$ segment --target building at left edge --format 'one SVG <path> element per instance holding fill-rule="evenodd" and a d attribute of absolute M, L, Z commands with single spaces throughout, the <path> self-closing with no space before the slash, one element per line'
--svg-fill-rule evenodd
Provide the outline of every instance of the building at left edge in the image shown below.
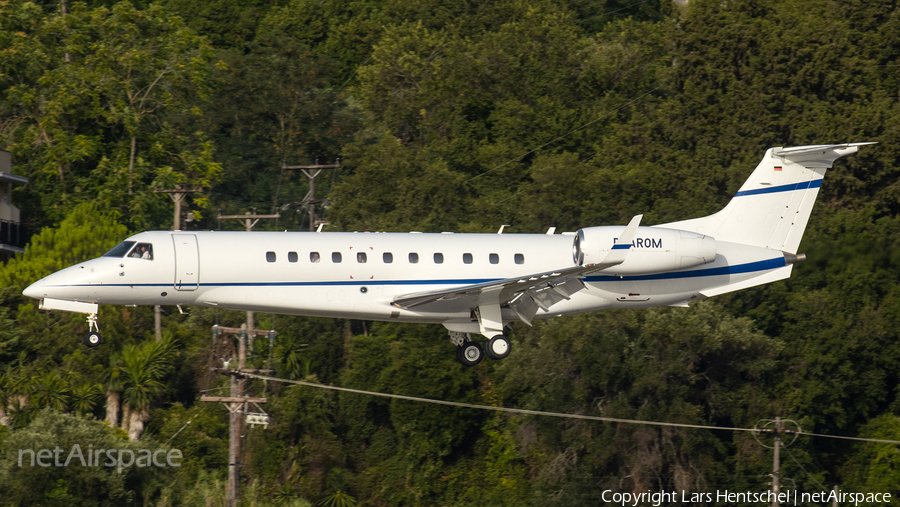
<path fill-rule="evenodd" d="M 28 183 L 28 178 L 12 174 L 11 153 L 0 150 L 0 262 L 4 263 L 16 253 L 24 252 L 24 248 L 28 240 L 28 235 L 22 223 L 20 211 L 13 203 L 12 197 L 14 185 Z"/>

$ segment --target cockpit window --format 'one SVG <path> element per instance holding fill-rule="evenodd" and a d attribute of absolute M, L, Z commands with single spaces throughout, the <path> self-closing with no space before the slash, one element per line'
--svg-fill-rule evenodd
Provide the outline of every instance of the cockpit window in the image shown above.
<path fill-rule="evenodd" d="M 120 258 L 125 256 L 125 255 L 131 248 L 135 243 L 134 241 L 124 241 L 102 256 L 107 257 L 115 257 Z"/>
<path fill-rule="evenodd" d="M 128 255 L 128 257 L 135 258 L 139 258 L 149 260 L 153 260 L 152 244 L 148 243 L 138 243 Z"/>

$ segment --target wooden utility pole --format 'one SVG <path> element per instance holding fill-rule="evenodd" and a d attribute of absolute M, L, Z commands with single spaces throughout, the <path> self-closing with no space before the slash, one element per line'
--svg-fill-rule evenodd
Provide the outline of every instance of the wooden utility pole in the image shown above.
<path fill-rule="evenodd" d="M 195 189 L 186 189 L 183 184 L 178 184 L 175 189 L 163 189 L 153 191 L 156 193 L 168 193 L 175 203 L 173 225 L 172 230 L 177 231 L 181 229 L 181 203 L 188 193 L 194 193 L 203 191 L 202 187 Z M 156 340 L 161 340 L 161 305 L 154 305 L 154 314 L 155 336 Z"/>
<path fill-rule="evenodd" d="M 171 197 L 175 204 L 174 212 L 173 229 L 171 229 L 176 231 L 181 230 L 181 204 L 188 193 L 196 193 L 204 191 L 202 187 L 194 189 L 189 189 L 183 184 L 177 184 L 174 189 L 166 189 L 154 190 L 155 193 L 167 193 Z"/>
<path fill-rule="evenodd" d="M 309 190 L 303 201 L 309 211 L 310 221 L 309 229 L 311 232 L 316 230 L 317 223 L 315 205 L 322 200 L 315 200 L 315 179 L 324 169 L 341 168 L 339 158 L 335 164 L 329 164 L 321 165 L 317 163 L 314 165 L 305 165 L 287 166 L 283 164 L 282 170 L 301 170 L 307 176 L 309 183 Z"/>
<path fill-rule="evenodd" d="M 250 232 L 254 226 L 258 223 L 259 219 L 266 218 L 280 218 L 280 214 L 257 214 L 255 208 L 252 213 L 248 211 L 243 215 L 222 215 L 219 213 L 217 217 L 219 219 L 238 219 L 248 232 Z"/>
<path fill-rule="evenodd" d="M 240 449 L 242 415 L 246 413 L 246 403 L 265 403 L 268 399 L 257 397 L 245 397 L 243 390 L 243 380 L 239 378 L 242 373 L 259 371 L 245 369 L 246 353 L 246 339 L 248 335 L 247 325 L 245 324 L 238 328 L 221 327 L 217 325 L 212 327 L 213 336 L 218 336 L 222 334 L 234 334 L 238 336 L 239 343 L 238 350 L 238 369 L 214 369 L 219 372 L 230 376 L 230 396 L 225 397 L 211 396 L 201 396 L 201 401 L 210 402 L 223 402 L 229 411 L 229 439 L 228 482 L 226 492 L 226 507 L 234 507 L 239 496 Z M 259 330 L 252 333 L 259 335 L 277 335 L 274 330 L 269 331 Z"/>
<path fill-rule="evenodd" d="M 773 470 L 771 476 L 771 489 L 772 507 L 779 507 L 780 503 L 779 496 L 781 489 L 780 450 L 792 444 L 799 435 L 803 434 L 802 429 L 796 421 L 775 416 L 775 420 L 767 419 L 758 421 L 753 433 L 754 437 L 759 444 L 767 448 L 773 449 Z M 773 436 L 773 445 L 769 446 L 757 437 L 757 433 L 771 433 Z M 794 436 L 785 443 L 785 435 Z M 790 492 L 785 499 L 790 500 Z M 764 423 L 761 428 L 760 423 Z M 796 490 L 792 493 L 797 494 Z"/>
<path fill-rule="evenodd" d="M 254 336 L 259 334 L 268 335 L 275 331 L 258 331 L 254 329 L 254 312 L 247 311 L 247 322 L 240 328 L 227 328 L 219 326 L 213 326 L 214 335 L 221 333 L 230 333 L 239 335 L 238 356 L 238 368 L 236 372 L 231 372 L 231 397 L 201 397 L 201 401 L 224 401 L 230 413 L 229 434 L 229 459 L 228 482 L 226 493 L 226 507 L 234 507 L 239 495 L 239 469 L 241 426 L 241 415 L 246 412 L 246 402 L 265 403 L 265 398 L 257 398 L 249 399 L 245 402 L 235 402 L 234 398 L 243 398 L 243 382 L 238 380 L 239 372 L 243 371 L 245 366 L 247 343 L 247 338 L 250 337 L 250 346 L 252 350 Z M 247 212 L 243 215 L 222 215 L 220 211 L 216 219 L 238 219 L 249 233 L 261 218 L 279 218 L 280 214 L 259 215 L 254 208 L 253 213 Z"/>
<path fill-rule="evenodd" d="M 779 506 L 778 495 L 780 491 L 780 483 L 779 479 L 780 475 L 780 452 L 781 434 L 784 428 L 780 417 L 775 417 L 774 442 L 773 463 L 772 488 L 774 495 L 772 506 L 777 507 Z"/>

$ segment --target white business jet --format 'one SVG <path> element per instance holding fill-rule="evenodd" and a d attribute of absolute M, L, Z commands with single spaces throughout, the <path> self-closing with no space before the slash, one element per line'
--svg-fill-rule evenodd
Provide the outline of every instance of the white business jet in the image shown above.
<path fill-rule="evenodd" d="M 788 278 L 794 263 L 806 257 L 796 253 L 826 170 L 838 159 L 871 142 L 769 149 L 753 173 L 725 208 L 710 216 L 649 227 L 640 227 L 641 215 L 635 216 L 627 226 L 587 227 L 572 233 L 512 234 L 472 234 L 272 232 L 215 232 L 153 231 L 133 235 L 101 257 L 63 269 L 30 285 L 23 294 L 41 300 L 41 309 L 88 313 L 89 332 L 82 338 L 87 346 L 99 345 L 98 305 L 194 305 L 263 312 L 354 319 L 444 324 L 457 348 L 457 359 L 464 365 L 477 365 L 485 355 L 498 360 L 510 354 L 511 343 L 502 333 L 511 323 L 611 308 L 682 306 L 696 300 Z M 475 333 L 488 338 L 484 346 L 470 337 Z"/>

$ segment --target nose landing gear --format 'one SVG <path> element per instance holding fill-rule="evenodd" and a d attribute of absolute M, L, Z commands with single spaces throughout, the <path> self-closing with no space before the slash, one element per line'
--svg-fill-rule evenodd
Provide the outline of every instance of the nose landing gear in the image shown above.
<path fill-rule="evenodd" d="M 82 340 L 87 347 L 92 348 L 99 346 L 103 341 L 99 332 L 99 326 L 97 320 L 97 313 L 88 314 L 87 321 L 90 330 L 83 335 Z"/>

